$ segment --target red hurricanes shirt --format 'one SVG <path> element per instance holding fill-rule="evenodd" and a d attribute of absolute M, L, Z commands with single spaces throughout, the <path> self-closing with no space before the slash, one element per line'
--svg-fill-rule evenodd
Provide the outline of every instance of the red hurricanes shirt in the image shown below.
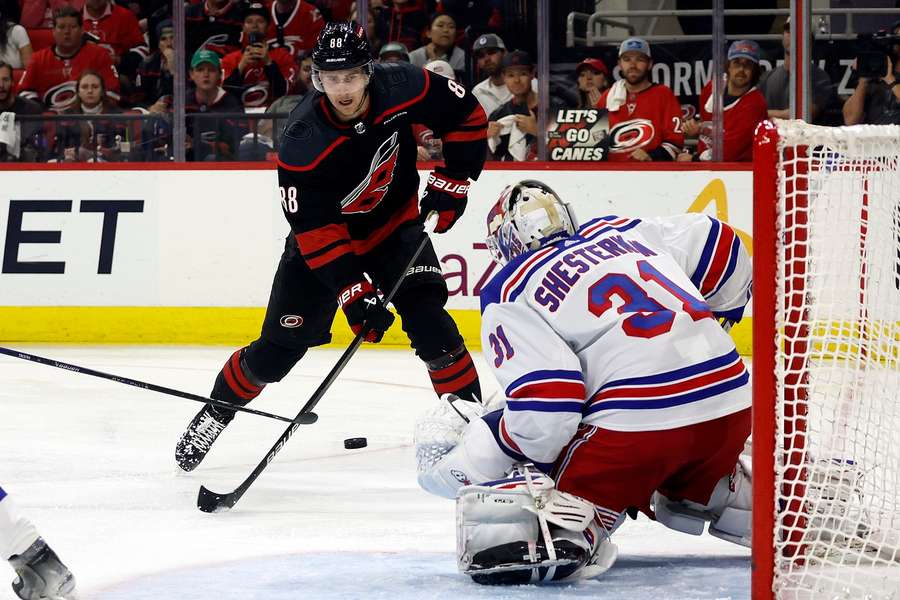
<path fill-rule="evenodd" d="M 61 109 L 68 105 L 76 95 L 76 80 L 83 71 L 88 69 L 96 71 L 102 76 L 108 95 L 118 100 L 119 82 L 117 73 L 107 50 L 92 43 L 85 43 L 73 57 L 64 58 L 57 55 L 54 46 L 35 51 L 19 83 L 20 94 L 43 103 L 45 107 L 52 109 Z"/>
<path fill-rule="evenodd" d="M 738 98 L 725 96 L 723 106 L 723 161 L 748 162 L 752 160 L 752 147 L 754 130 L 759 122 L 768 118 L 766 99 L 758 88 L 754 87 Z M 711 106 L 712 82 L 708 82 L 701 92 L 700 101 L 700 114 L 702 122 L 698 148 L 702 160 L 706 160 L 704 153 L 711 144 L 711 135 L 712 115 Z"/>
<path fill-rule="evenodd" d="M 279 24 L 278 15 L 276 11 L 276 4 L 273 0 L 270 4 L 271 20 L 267 34 L 269 46 L 282 45 L 293 54 L 297 54 L 300 50 L 309 50 L 314 46 L 317 36 L 325 24 L 317 8 L 312 3 L 297 0 L 294 8 L 283 23 Z M 279 32 L 284 40 L 278 40 Z"/>
<path fill-rule="evenodd" d="M 631 154 L 638 149 L 643 149 L 656 161 L 674 160 L 684 144 L 684 136 L 681 120 L 681 106 L 671 90 L 664 85 L 656 84 L 636 93 L 625 91 L 624 101 L 612 111 L 607 101 L 610 93 L 624 85 L 618 83 L 603 93 L 598 101 L 597 108 L 608 110 L 610 145 L 608 160 L 615 162 L 633 161 Z"/>
<path fill-rule="evenodd" d="M 268 107 L 276 98 L 262 63 L 251 63 L 242 75 L 242 89 L 240 93 L 240 99 L 245 107 Z M 296 74 L 295 61 L 290 52 L 284 48 L 269 48 L 268 53 L 285 80 L 288 90 Z M 222 60 L 222 69 L 225 80 L 238 68 L 243 52 L 236 51 L 226 55 Z"/>
<path fill-rule="evenodd" d="M 139 26 L 138 21 L 133 12 L 116 4 L 110 3 L 103 15 L 98 18 L 91 17 L 85 7 L 83 11 L 83 21 L 84 31 L 95 36 L 100 40 L 98 45 L 110 49 L 116 56 L 121 57 L 133 50 L 145 58 L 149 55 L 149 50 Z"/>

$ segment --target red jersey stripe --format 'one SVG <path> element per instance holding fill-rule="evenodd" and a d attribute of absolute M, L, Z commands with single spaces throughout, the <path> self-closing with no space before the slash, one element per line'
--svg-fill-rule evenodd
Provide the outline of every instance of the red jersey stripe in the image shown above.
<path fill-rule="evenodd" d="M 299 233 L 295 236 L 299 247 L 304 255 L 312 254 L 328 245 L 340 240 L 350 241 L 350 235 L 346 224 L 330 224 L 308 231 Z"/>
<path fill-rule="evenodd" d="M 412 99 L 394 106 L 382 113 L 374 119 L 374 124 L 378 124 L 388 116 L 402 110 L 407 107 L 420 101 L 426 95 L 430 85 L 430 76 L 428 71 L 423 69 L 425 77 L 425 83 L 422 92 Z"/>
<path fill-rule="evenodd" d="M 300 171 L 300 172 L 312 170 L 329 154 L 339 145 L 349 139 L 345 136 L 340 136 L 309 164 L 305 166 L 290 165 L 282 161 L 279 156 L 277 163 L 279 167 L 292 171 Z"/>

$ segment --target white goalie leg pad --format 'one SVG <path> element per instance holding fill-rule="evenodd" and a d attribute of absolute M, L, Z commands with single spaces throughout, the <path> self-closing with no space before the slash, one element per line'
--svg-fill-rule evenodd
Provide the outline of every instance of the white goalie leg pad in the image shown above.
<path fill-rule="evenodd" d="M 21 554 L 38 540 L 38 534 L 34 525 L 31 521 L 20 514 L 12 499 L 5 495 L 0 498 L 0 558 L 5 560 L 12 556 Z"/>
<path fill-rule="evenodd" d="M 732 474 L 724 477 L 718 482 L 707 505 L 686 501 L 672 501 L 656 491 L 653 495 L 652 500 L 657 520 L 668 528 L 693 535 L 702 535 L 706 521 L 710 522 L 709 535 L 743 546 L 750 547 L 752 523 L 752 482 L 749 466 L 739 460 Z"/>
<path fill-rule="evenodd" d="M 484 485 L 461 487 L 457 500 L 457 544 L 459 569 L 480 584 L 524 584 L 596 576 L 608 569 L 616 559 L 617 551 L 595 519 L 590 521 L 587 527 L 575 530 L 573 521 L 565 521 L 565 527 L 549 524 L 545 511 L 536 506 L 536 502 L 542 504 L 555 491 L 553 480 L 535 471 L 519 469 L 507 478 Z"/>

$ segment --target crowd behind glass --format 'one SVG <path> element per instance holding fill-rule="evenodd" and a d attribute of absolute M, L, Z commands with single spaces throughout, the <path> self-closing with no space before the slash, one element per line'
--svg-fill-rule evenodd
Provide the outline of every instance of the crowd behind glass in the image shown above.
<path fill-rule="evenodd" d="M 171 3 L 164 0 L 0 0 L 0 162 L 172 161 L 174 79 L 180 54 L 176 52 Z M 633 150 L 620 144 L 607 150 L 606 159 L 622 161 L 694 161 L 710 159 L 712 113 L 709 82 L 695 99 L 680 98 L 663 83 L 652 81 L 653 46 L 640 38 L 629 38 L 604 52 L 591 48 L 561 76 L 551 78 L 548 107 L 539 106 L 533 40 L 512 29 L 520 22 L 507 12 L 513 3 L 496 0 L 370 0 L 367 16 L 368 32 L 376 62 L 406 61 L 469 86 L 488 114 L 490 160 L 528 161 L 537 159 L 538 111 L 545 109 L 551 129 L 560 127 L 555 118 L 567 109 L 602 109 L 608 116 L 610 130 L 652 99 L 653 109 L 645 116 L 656 128 L 652 143 Z M 185 5 L 186 157 L 189 161 L 251 161 L 271 159 L 276 151 L 279 131 L 291 109 L 312 90 L 310 51 L 325 20 L 357 19 L 354 2 L 346 0 L 191 0 Z M 779 60 L 762 61 L 763 52 L 753 39 L 732 40 L 724 58 L 723 161 L 749 161 L 753 127 L 766 116 L 787 118 L 790 76 L 786 63 L 764 70 L 763 64 L 776 65 L 790 53 L 790 22 L 778 19 L 772 30 L 783 34 Z M 812 119 L 829 124 L 900 123 L 900 87 L 895 76 L 899 45 L 888 50 L 883 73 L 855 72 L 850 95 L 839 95 L 831 77 L 818 67 L 811 68 Z M 441 160 L 441 144 L 426 127 L 416 128 L 420 160 Z M 886 34 L 900 34 L 899 22 L 884 26 Z"/>

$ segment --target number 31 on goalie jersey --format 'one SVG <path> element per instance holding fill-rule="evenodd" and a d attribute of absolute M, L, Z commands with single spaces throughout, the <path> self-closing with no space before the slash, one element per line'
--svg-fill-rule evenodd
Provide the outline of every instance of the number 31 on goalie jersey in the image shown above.
<path fill-rule="evenodd" d="M 675 319 L 675 313 L 650 296 L 640 283 L 625 273 L 607 273 L 589 287 L 587 300 L 589 312 L 599 318 L 613 308 L 613 297 L 622 301 L 617 310 L 618 314 L 633 313 L 622 321 L 623 332 L 628 336 L 649 339 L 669 332 Z M 671 280 L 645 260 L 638 260 L 637 265 L 641 280 L 657 284 L 682 303 L 682 309 L 695 321 L 713 317 L 710 307 L 704 300 L 695 297 Z M 494 353 L 494 366 L 499 367 L 516 354 L 509 341 L 500 324 L 487 338 Z"/>

